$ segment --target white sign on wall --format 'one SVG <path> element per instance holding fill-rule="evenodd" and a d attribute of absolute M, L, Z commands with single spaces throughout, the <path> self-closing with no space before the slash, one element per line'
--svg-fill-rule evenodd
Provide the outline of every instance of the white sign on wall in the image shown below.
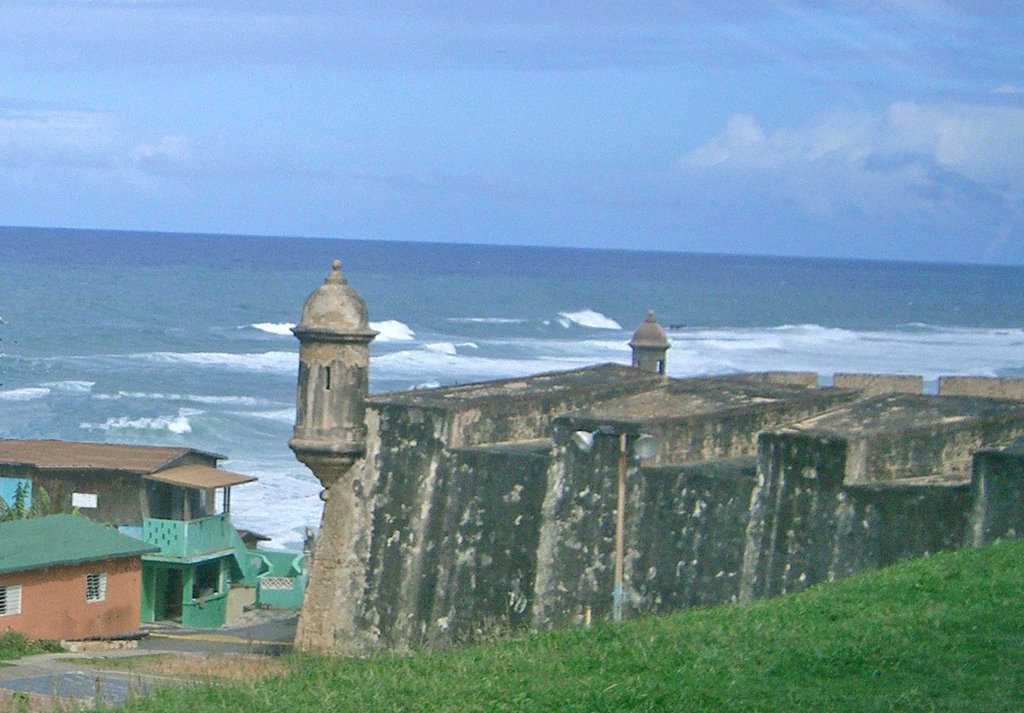
<path fill-rule="evenodd" d="M 72 507 L 77 508 L 97 508 L 98 499 L 97 494 L 83 493 L 72 493 Z"/>

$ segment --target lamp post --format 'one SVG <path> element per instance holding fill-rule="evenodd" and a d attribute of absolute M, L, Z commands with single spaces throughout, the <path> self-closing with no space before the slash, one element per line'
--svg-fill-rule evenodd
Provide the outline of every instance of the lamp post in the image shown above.
<path fill-rule="evenodd" d="M 624 565 L 624 548 L 627 462 L 628 454 L 628 435 L 623 432 L 618 434 L 619 443 L 616 520 L 614 578 L 612 608 L 612 618 L 615 623 L 621 622 L 622 616 Z M 602 426 L 592 432 L 582 430 L 574 432 L 572 440 L 579 450 L 587 452 L 592 451 L 595 436 L 600 434 L 615 435 L 614 430 L 611 426 Z M 635 443 L 635 451 L 638 458 L 646 459 L 654 457 L 658 453 L 659 444 L 657 438 L 648 434 L 640 434 Z"/>

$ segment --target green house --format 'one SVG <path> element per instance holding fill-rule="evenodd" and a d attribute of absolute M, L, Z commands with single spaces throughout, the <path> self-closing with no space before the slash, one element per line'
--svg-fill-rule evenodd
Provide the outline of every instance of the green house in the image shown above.
<path fill-rule="evenodd" d="M 231 488 L 257 479 L 216 467 L 222 456 L 193 449 L 41 440 L 0 440 L 0 480 L 8 484 L 29 482 L 48 491 L 55 510 L 75 513 L 115 527 L 160 549 L 142 557 L 141 614 L 142 622 L 175 621 L 191 627 L 216 627 L 224 624 L 248 605 L 300 608 L 306 580 L 302 554 L 266 552 L 248 547 L 230 521 Z"/>
<path fill-rule="evenodd" d="M 230 487 L 255 479 L 223 470 L 195 466 L 177 468 L 157 475 L 164 483 L 182 488 L 213 492 L 223 489 L 224 512 L 189 518 L 145 518 L 139 535 L 142 540 L 159 547 L 160 551 L 143 557 L 142 568 L 141 617 L 144 622 L 171 620 L 193 627 L 215 627 L 226 623 L 231 612 L 254 602 L 256 581 L 263 567 L 260 558 L 245 545 L 230 519 Z"/>
<path fill-rule="evenodd" d="M 160 551 L 143 557 L 141 617 L 143 621 L 174 620 L 187 626 L 208 627 L 223 625 L 227 620 L 230 593 L 233 584 L 253 584 L 257 572 L 227 515 L 223 514 L 189 521 L 147 519 L 142 527 L 141 540 L 160 546 Z"/>

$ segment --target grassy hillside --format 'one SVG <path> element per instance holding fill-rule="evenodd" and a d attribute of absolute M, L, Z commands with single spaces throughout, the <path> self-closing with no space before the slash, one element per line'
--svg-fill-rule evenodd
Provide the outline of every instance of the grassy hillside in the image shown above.
<path fill-rule="evenodd" d="M 197 711 L 296 712 L 347 711 L 622 711 L 626 710 L 733 711 L 1024 711 L 1024 540 L 971 551 L 945 554 L 809 590 L 791 597 L 633 621 L 618 627 L 608 625 L 527 636 L 446 653 L 349 660 L 295 656 L 285 659 L 292 673 L 255 683 L 163 692 L 153 699 L 133 703 L 130 710 L 184 713 Z"/>

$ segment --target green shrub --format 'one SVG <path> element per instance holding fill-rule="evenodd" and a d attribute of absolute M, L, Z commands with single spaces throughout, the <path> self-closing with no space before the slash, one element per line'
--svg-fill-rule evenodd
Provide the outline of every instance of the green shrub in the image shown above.
<path fill-rule="evenodd" d="M 56 652 L 62 650 L 57 642 L 43 641 L 31 641 L 24 634 L 14 631 L 7 631 L 0 634 L 0 660 L 20 658 L 20 657 L 42 653 Z"/>

